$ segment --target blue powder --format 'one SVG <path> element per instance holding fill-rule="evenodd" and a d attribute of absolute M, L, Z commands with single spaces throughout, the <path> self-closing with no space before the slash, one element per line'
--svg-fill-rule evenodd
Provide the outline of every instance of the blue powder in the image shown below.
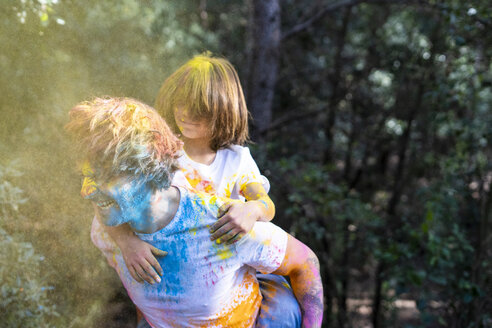
<path fill-rule="evenodd" d="M 136 180 L 132 180 L 125 183 L 114 186 L 110 191 L 112 197 L 117 203 L 119 207 L 112 207 L 109 216 L 109 220 L 106 224 L 111 226 L 128 223 L 136 230 L 142 231 L 146 229 L 152 222 L 150 203 L 153 191 L 148 184 L 140 182 Z"/>

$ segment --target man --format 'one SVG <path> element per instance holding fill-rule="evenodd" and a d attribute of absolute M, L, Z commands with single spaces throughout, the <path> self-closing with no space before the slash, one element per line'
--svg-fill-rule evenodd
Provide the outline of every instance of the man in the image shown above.
<path fill-rule="evenodd" d="M 176 145 L 180 143 L 170 134 L 167 126 L 153 109 L 135 100 L 126 98 L 121 99 L 109 98 L 80 104 L 71 110 L 71 120 L 67 127 L 76 137 L 94 170 L 89 170 L 83 186 L 83 196 L 92 200 L 98 217 L 105 224 L 111 226 L 127 224 L 144 240 L 156 247 L 168 251 L 168 256 L 158 259 L 165 272 L 161 281 L 155 284 L 138 284 L 132 278 L 120 254 L 114 251 L 115 268 L 133 301 L 143 313 L 148 322 L 154 327 L 252 327 L 259 324 L 268 325 L 257 320 L 266 309 L 260 308 L 262 299 L 256 278 L 256 271 L 289 276 L 294 293 L 301 307 L 303 327 L 321 327 L 323 304 L 322 286 L 317 258 L 311 250 L 299 241 L 271 223 L 258 222 L 250 232 L 231 246 L 211 241 L 209 229 L 217 219 L 219 212 L 232 201 L 195 192 L 171 183 L 175 169 Z"/>

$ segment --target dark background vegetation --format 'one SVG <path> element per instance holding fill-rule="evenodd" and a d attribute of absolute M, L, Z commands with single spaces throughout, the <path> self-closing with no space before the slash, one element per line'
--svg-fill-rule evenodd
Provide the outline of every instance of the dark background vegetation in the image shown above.
<path fill-rule="evenodd" d="M 303 0 L 199 1 L 117 0 L 8 0 L 0 2 L 0 116 L 0 323 L 5 327 L 133 327 L 135 318 L 117 278 L 89 239 L 92 210 L 77 194 L 80 185 L 70 141 L 63 130 L 68 110 L 76 103 L 96 95 L 133 96 L 151 104 L 163 79 L 188 59 L 205 50 L 227 57 L 239 70 L 252 116 L 253 151 L 260 167 L 271 182 L 271 194 L 278 208 L 275 222 L 312 247 L 320 258 L 325 289 L 325 327 L 492 327 L 492 265 L 491 261 L 492 181 L 491 149 L 492 123 L 492 10 L 489 0 Z"/>

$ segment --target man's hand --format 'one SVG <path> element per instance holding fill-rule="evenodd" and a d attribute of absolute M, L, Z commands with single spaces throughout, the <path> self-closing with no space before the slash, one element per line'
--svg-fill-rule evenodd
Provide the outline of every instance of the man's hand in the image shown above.
<path fill-rule="evenodd" d="M 143 283 L 144 280 L 151 284 L 158 283 L 162 280 L 159 277 L 163 275 L 163 271 L 155 256 L 166 256 L 167 252 L 160 250 L 153 246 L 141 240 L 137 236 L 133 235 L 133 236 L 125 238 L 126 239 L 124 243 L 120 241 L 119 246 L 126 265 L 132 277 L 138 282 Z"/>
<path fill-rule="evenodd" d="M 239 202 L 230 202 L 225 204 L 219 209 L 218 216 L 219 220 L 211 227 L 210 231 L 212 234 L 210 238 L 212 241 L 217 240 L 218 243 L 223 243 L 230 244 L 236 242 L 240 239 L 252 229 L 260 214 L 256 201 L 250 201 L 245 203 Z"/>

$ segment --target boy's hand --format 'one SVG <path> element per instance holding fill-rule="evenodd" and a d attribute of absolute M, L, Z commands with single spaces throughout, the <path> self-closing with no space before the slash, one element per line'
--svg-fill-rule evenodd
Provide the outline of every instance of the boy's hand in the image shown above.
<path fill-rule="evenodd" d="M 160 250 L 136 237 L 138 236 L 132 236 L 134 237 L 127 238 L 125 243 L 120 245 L 120 249 L 127 267 L 132 277 L 138 282 L 143 283 L 144 280 L 151 284 L 159 283 L 163 274 L 162 268 L 154 256 L 166 256 L 167 252 Z"/>
<path fill-rule="evenodd" d="M 219 220 L 211 227 L 210 231 L 212 234 L 210 238 L 212 241 L 217 240 L 217 243 L 223 243 L 230 244 L 238 241 L 253 228 L 254 223 L 256 222 L 259 215 L 258 205 L 253 200 L 245 203 L 239 202 L 232 202 L 224 204 L 219 210 L 218 215 Z"/>
<path fill-rule="evenodd" d="M 138 282 L 143 283 L 144 280 L 151 284 L 161 282 L 160 276 L 164 275 L 162 269 L 155 256 L 166 256 L 168 252 L 160 250 L 138 238 L 127 224 L 123 224 L 115 227 L 112 227 L 103 225 L 104 229 L 117 244 L 121 252 L 130 275 Z M 102 222 L 102 216 L 103 214 L 101 208 L 93 202 L 93 205 L 97 219 Z"/>

